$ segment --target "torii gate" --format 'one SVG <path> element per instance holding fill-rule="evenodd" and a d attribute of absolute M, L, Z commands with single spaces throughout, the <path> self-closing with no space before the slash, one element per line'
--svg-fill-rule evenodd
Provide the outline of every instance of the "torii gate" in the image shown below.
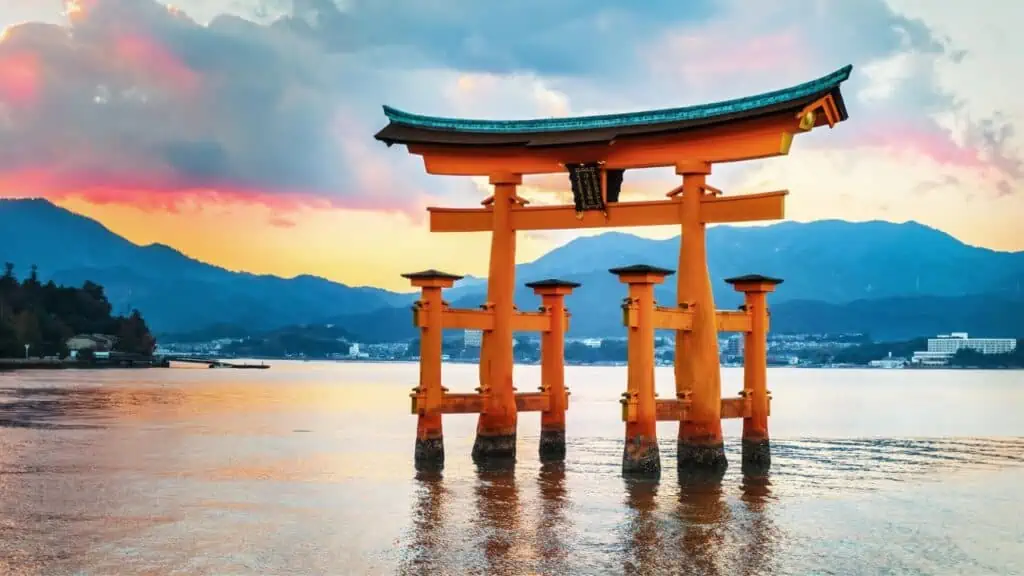
<path fill-rule="evenodd" d="M 629 337 L 628 385 L 622 401 L 626 435 L 622 469 L 627 473 L 658 474 L 661 467 L 654 427 L 657 420 L 679 421 L 677 467 L 686 472 L 723 472 L 726 467 L 721 418 L 743 417 L 743 465 L 749 469 L 766 469 L 771 462 L 767 426 L 770 396 L 766 388 L 766 335 L 769 321 L 764 297 L 782 280 L 752 275 L 727 280 L 746 295 L 740 311 L 716 311 L 706 259 L 705 226 L 714 223 L 783 219 L 786 190 L 727 197 L 706 182 L 713 164 L 788 155 L 794 135 L 848 119 L 840 88 L 853 68 L 848 65 L 824 77 L 785 89 L 750 97 L 690 107 L 599 116 L 501 121 L 429 117 L 383 107 L 389 122 L 375 137 L 388 145 L 401 144 L 423 159 L 428 174 L 488 177 L 495 193 L 475 209 L 429 208 L 431 232 L 492 232 L 486 304 L 479 310 L 453 310 L 442 300 L 441 291 L 461 278 L 433 270 L 404 275 L 423 291 L 414 309 L 414 321 L 421 330 L 421 370 L 411 409 L 419 418 L 415 455 L 418 468 L 443 466 L 442 413 L 480 413 L 472 458 L 478 462 L 515 459 L 517 414 L 524 411 L 542 411 L 541 458 L 563 459 L 568 392 L 564 386 L 563 343 L 568 317 L 563 300 L 578 284 L 550 278 L 529 284 L 544 300 L 541 312 L 521 313 L 513 307 L 516 231 L 664 225 L 680 226 L 682 236 L 677 279 L 677 307 L 655 306 L 653 287 L 674 271 L 642 265 L 610 270 L 630 287 L 623 314 Z M 440 380 L 442 329 L 482 329 L 480 385 L 476 393 L 449 393 Z M 683 183 L 658 201 L 620 202 L 619 197 L 624 170 L 628 169 L 674 166 Z M 542 332 L 542 384 L 540 392 L 517 393 L 512 383 L 514 330 Z M 717 332 L 734 331 L 746 333 L 744 389 L 737 398 L 721 398 Z M 523 175 L 568 172 L 574 196 L 574 205 L 531 206 L 515 192 Z M 655 328 L 676 330 L 675 371 L 676 399 L 655 399 L 653 341 Z"/>

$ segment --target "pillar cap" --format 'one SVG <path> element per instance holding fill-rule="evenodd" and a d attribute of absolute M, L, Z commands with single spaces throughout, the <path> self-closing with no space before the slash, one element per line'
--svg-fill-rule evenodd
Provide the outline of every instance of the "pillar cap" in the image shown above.
<path fill-rule="evenodd" d="M 550 278 L 526 283 L 525 286 L 534 290 L 535 293 L 541 295 L 567 295 L 571 293 L 573 289 L 580 287 L 580 283 L 559 279 Z"/>
<path fill-rule="evenodd" d="M 725 282 L 732 285 L 738 291 L 772 291 L 779 284 L 783 283 L 782 279 L 764 276 L 757 274 L 748 274 L 741 276 L 726 278 Z"/>
<path fill-rule="evenodd" d="M 526 283 L 525 286 L 529 288 L 543 288 L 547 287 L 556 288 L 578 288 L 582 284 L 570 281 L 552 278 Z"/>
<path fill-rule="evenodd" d="M 609 269 L 610 273 L 618 275 L 629 274 L 647 274 L 667 276 L 675 273 L 674 270 L 663 268 L 645 264 L 636 264 L 627 266 Z"/>
<path fill-rule="evenodd" d="M 674 270 L 643 264 L 638 264 L 627 266 L 609 269 L 609 272 L 618 276 L 622 282 L 629 283 L 661 283 L 665 277 L 674 274 Z"/>
<path fill-rule="evenodd" d="M 401 274 L 402 277 L 412 281 L 413 286 L 424 287 L 436 286 L 439 287 L 451 287 L 455 281 L 461 280 L 463 276 L 451 274 L 433 269 L 430 269 L 417 272 Z"/>

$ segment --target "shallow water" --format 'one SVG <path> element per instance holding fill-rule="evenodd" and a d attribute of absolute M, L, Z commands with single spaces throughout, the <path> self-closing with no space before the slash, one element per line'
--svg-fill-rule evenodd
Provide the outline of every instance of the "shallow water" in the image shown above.
<path fill-rule="evenodd" d="M 661 574 L 1024 574 L 1024 507 L 1018 490 L 1024 483 L 1024 372 L 771 369 L 773 468 L 768 480 L 743 479 L 738 464 L 739 421 L 725 421 L 730 468 L 721 486 L 682 486 L 675 475 L 675 424 L 659 423 L 663 473 L 658 483 L 629 483 L 619 476 L 623 431 L 617 400 L 624 387 L 625 368 L 569 368 L 568 458 L 564 466 L 542 467 L 536 457 L 539 415 L 520 415 L 518 464 L 513 472 L 477 471 L 470 459 L 475 416 L 446 416 L 446 468 L 441 476 L 416 476 L 411 462 L 415 425 L 407 397 L 418 373 L 414 364 L 276 363 L 270 371 L 183 370 L 0 373 L 0 574 Z M 476 366 L 445 365 L 445 383 L 454 391 L 473 389 Z M 540 373 L 536 367 L 516 366 L 518 389 L 535 390 Z M 723 369 L 724 394 L 741 389 L 741 369 Z M 671 369 L 657 370 L 660 397 L 672 397 Z"/>

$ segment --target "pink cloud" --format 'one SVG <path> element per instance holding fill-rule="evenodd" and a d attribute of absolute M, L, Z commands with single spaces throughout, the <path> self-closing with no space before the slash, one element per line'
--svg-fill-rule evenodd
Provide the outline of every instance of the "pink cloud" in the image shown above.
<path fill-rule="evenodd" d="M 981 157 L 978 150 L 957 145 L 947 133 L 935 128 L 926 128 L 899 122 L 867 125 L 850 140 L 850 146 L 880 148 L 896 152 L 911 153 L 926 157 L 939 164 L 979 170 L 993 166 Z"/>
<path fill-rule="evenodd" d="M 683 80 L 688 83 L 702 85 L 710 82 L 721 83 L 721 78 L 744 80 L 749 80 L 749 75 L 770 74 L 774 76 L 799 75 L 809 67 L 805 44 L 800 33 L 792 29 L 770 34 L 758 34 L 743 38 L 721 25 L 707 28 L 672 33 L 663 37 L 645 50 L 645 55 L 653 73 Z"/>

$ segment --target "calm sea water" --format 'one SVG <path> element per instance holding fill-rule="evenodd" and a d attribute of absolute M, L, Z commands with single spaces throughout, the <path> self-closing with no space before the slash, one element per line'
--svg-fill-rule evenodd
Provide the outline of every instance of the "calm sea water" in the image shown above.
<path fill-rule="evenodd" d="M 0 373 L 0 574 L 677 574 L 1024 574 L 1024 372 L 769 369 L 772 397 L 773 469 L 767 481 L 744 480 L 738 468 L 739 421 L 725 421 L 730 468 L 720 487 L 682 487 L 675 476 L 675 424 L 659 423 L 664 473 L 659 483 L 630 483 L 620 477 L 622 434 L 618 398 L 625 385 L 625 368 L 569 368 L 568 458 L 564 466 L 541 467 L 536 456 L 539 414 L 520 415 L 519 460 L 514 472 L 478 472 L 469 459 L 476 416 L 445 417 L 447 464 L 441 477 L 417 477 L 411 464 L 415 424 L 407 396 L 418 374 L 415 364 L 277 363 L 268 371 L 184 369 Z M 474 388 L 475 365 L 445 365 L 446 385 L 454 391 Z M 519 390 L 537 389 L 539 368 L 516 367 Z M 741 369 L 723 369 L 725 394 L 741 389 Z M 658 369 L 660 396 L 673 396 L 671 369 Z"/>

